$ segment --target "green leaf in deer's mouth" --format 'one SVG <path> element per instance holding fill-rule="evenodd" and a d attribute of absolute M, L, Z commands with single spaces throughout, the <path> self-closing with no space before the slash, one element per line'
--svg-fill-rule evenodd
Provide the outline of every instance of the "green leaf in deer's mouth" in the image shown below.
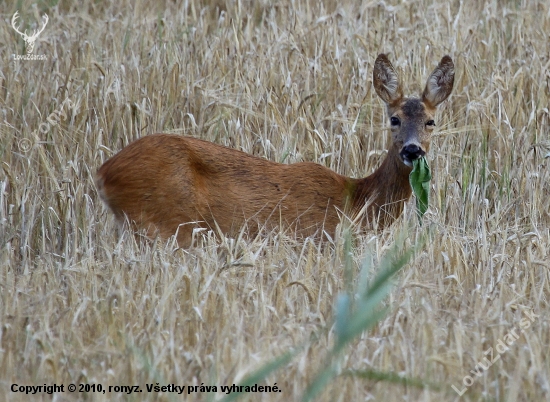
<path fill-rule="evenodd" d="M 413 161 L 413 169 L 409 176 L 409 181 L 414 194 L 416 198 L 417 213 L 421 219 L 428 208 L 429 202 L 429 182 L 431 179 L 431 173 L 425 157 L 421 157 Z"/>

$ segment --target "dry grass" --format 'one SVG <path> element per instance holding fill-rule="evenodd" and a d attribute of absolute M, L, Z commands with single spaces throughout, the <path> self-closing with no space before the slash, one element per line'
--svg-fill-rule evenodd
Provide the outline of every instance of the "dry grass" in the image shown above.
<path fill-rule="evenodd" d="M 246 394 L 244 400 L 298 400 L 323 363 L 327 349 L 335 341 L 330 330 L 335 299 L 344 286 L 342 239 L 324 246 L 294 241 L 282 232 L 255 239 L 216 239 L 211 235 L 192 251 L 177 250 L 170 244 L 136 245 L 132 236 L 116 237 L 114 218 L 98 200 L 91 177 L 104 160 L 129 142 L 146 134 L 162 131 L 192 135 L 281 162 L 316 161 L 348 176 L 366 176 L 380 163 L 387 141 L 384 104 L 374 94 L 370 77 L 376 54 L 387 51 L 411 92 L 417 91 L 443 54 L 450 53 L 457 67 L 455 91 L 442 108 L 429 158 L 434 177 L 427 223 L 434 234 L 419 256 L 403 270 L 387 303 L 392 313 L 347 348 L 340 369 L 385 371 L 438 384 L 439 390 L 343 375 L 324 389 L 319 401 L 398 400 L 435 401 L 460 399 L 450 385 L 462 390 L 464 375 L 476 378 L 460 400 L 539 401 L 550 399 L 549 319 L 550 201 L 548 160 L 550 3 L 546 1 L 453 1 L 363 2 L 265 1 L 162 2 L 98 1 L 80 5 L 66 1 L 39 2 L 36 8 L 24 0 L 3 7 L 0 28 L 0 268 L 0 400 L 31 400 L 25 395 L 10 392 L 10 384 L 98 383 L 104 386 L 153 384 L 230 385 L 295 345 L 308 345 L 285 368 L 270 375 L 265 383 L 278 385 L 283 393 Z M 377 262 L 398 233 L 416 220 L 410 210 L 388 231 L 358 236 L 353 256 L 356 270 L 369 249 Z M 45 11 L 50 22 L 38 40 L 33 53 L 47 55 L 47 61 L 14 61 L 12 54 L 24 54 L 23 42 L 8 23 L 17 9 L 24 25 L 38 20 Z M 539 315 L 492 367 L 478 377 L 469 373 L 530 310 Z M 144 392 L 136 396 L 121 394 L 57 394 L 54 400 L 203 400 L 221 397 L 221 393 L 182 396 Z M 48 118 L 66 100 L 67 119 L 47 127 Z M 414 228 L 410 240 L 412 244 L 423 229 Z M 32 400 L 52 400 L 43 393 Z"/>

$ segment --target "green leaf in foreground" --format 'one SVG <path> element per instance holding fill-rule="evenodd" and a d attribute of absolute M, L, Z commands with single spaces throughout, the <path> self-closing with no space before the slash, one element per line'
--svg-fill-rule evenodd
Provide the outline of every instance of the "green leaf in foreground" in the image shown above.
<path fill-rule="evenodd" d="M 438 384 L 423 380 L 418 378 L 406 377 L 390 372 L 383 372 L 375 370 L 351 370 L 349 369 L 342 372 L 342 376 L 350 376 L 375 381 L 384 381 L 390 383 L 398 384 L 406 386 L 410 386 L 418 388 L 429 388 L 438 391 L 442 388 Z"/>
<path fill-rule="evenodd" d="M 301 346 L 280 356 L 268 362 L 263 365 L 250 375 L 243 379 L 238 385 L 241 386 L 252 386 L 255 384 L 261 384 L 268 375 L 280 369 L 291 361 L 297 354 L 301 352 L 302 348 Z M 233 392 L 221 400 L 224 402 L 228 402 L 236 400 L 244 395 L 242 392 Z"/>
<path fill-rule="evenodd" d="M 409 181 L 414 194 L 416 198 L 416 202 L 417 212 L 420 219 L 422 218 L 429 206 L 429 182 L 431 179 L 431 173 L 425 157 L 422 157 L 413 161 L 413 169 L 409 176 Z"/>
<path fill-rule="evenodd" d="M 431 387 L 431 384 L 420 379 L 399 376 L 394 373 L 371 370 L 347 370 L 342 372 L 340 368 L 344 358 L 343 353 L 361 334 L 373 327 L 385 317 L 390 308 L 382 303 L 388 297 L 393 285 L 393 277 L 424 247 L 425 238 L 418 239 L 413 248 L 405 247 L 406 240 L 411 238 L 406 231 L 402 231 L 397 235 L 394 245 L 382 256 L 375 274 L 371 270 L 370 258 L 366 258 L 360 273 L 361 279 L 356 286 L 350 278 L 345 292 L 339 294 L 335 308 L 334 326 L 330 325 L 311 338 L 282 355 L 267 362 L 239 382 L 239 386 L 250 386 L 263 383 L 268 376 L 288 365 L 292 359 L 333 330 L 336 336 L 334 344 L 328 351 L 319 371 L 308 384 L 300 401 L 305 402 L 316 401 L 322 392 L 338 375 L 348 375 L 369 380 L 381 381 L 422 388 Z M 352 275 L 353 258 L 351 233 L 348 229 L 345 234 L 344 268 L 349 271 L 345 275 Z M 231 392 L 221 402 L 230 402 L 248 396 L 241 392 Z"/>

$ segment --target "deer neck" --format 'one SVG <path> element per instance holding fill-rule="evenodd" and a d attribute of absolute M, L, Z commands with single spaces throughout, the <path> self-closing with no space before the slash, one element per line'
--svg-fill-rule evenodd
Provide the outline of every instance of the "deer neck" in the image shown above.
<path fill-rule="evenodd" d="M 381 228 L 390 224 L 399 217 L 403 210 L 404 205 L 410 197 L 412 192 L 409 182 L 409 175 L 412 169 L 404 164 L 398 156 L 398 151 L 392 147 L 388 152 L 387 156 L 377 170 L 367 177 L 360 179 L 355 179 L 351 196 L 352 211 L 356 214 L 367 205 L 366 218 L 369 222 L 378 222 L 378 227 Z"/>

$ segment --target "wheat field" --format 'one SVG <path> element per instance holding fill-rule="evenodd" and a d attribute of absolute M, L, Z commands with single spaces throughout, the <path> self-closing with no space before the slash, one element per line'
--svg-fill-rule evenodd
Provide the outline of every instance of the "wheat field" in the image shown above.
<path fill-rule="evenodd" d="M 0 389 L 0 401 L 220 400 L 228 395 L 220 386 L 232 386 L 289 351 L 294 354 L 281 368 L 270 372 L 258 385 L 278 388 L 238 395 L 246 401 L 299 401 L 327 362 L 327 352 L 334 343 L 333 318 L 338 295 L 346 289 L 345 266 L 349 262 L 354 282 L 365 264 L 376 267 L 401 234 L 406 234 L 405 246 L 413 247 L 425 235 L 428 240 L 394 279 L 392 291 L 382 302 L 388 313 L 344 348 L 335 365 L 337 373 L 315 397 L 315 401 L 550 401 L 550 192 L 549 187 L 550 3 L 546 1 L 326 1 L 296 0 L 268 1 L 101 1 L 85 2 L 22 0 L 0 4 Z M 180 249 L 171 241 L 138 242 L 129 232 L 118 232 L 114 217 L 99 200 L 92 178 L 102 163 L 131 141 L 157 131 L 194 136 L 282 163 L 314 161 L 347 176 L 363 177 L 373 172 L 383 159 L 390 140 L 386 110 L 372 88 L 372 64 L 379 53 L 388 53 L 409 94 L 418 94 L 442 55 L 450 54 L 457 68 L 453 94 L 440 108 L 428 158 L 432 172 L 430 208 L 420 227 L 411 198 L 402 217 L 390 228 L 356 233 L 348 249 L 343 234 L 329 241 L 299 240 L 284 231 L 234 239 L 203 232 L 192 249 Z M 43 13 L 50 17 L 33 50 L 46 60 L 16 60 L 25 53 L 25 43 L 10 23 L 17 10 L 22 30 L 38 29 Z M 25 386 L 64 385 L 64 392 L 25 394 Z M 181 395 L 173 388 L 153 389 L 171 384 L 186 387 Z M 85 392 L 68 392 L 68 384 L 75 384 Z"/>

